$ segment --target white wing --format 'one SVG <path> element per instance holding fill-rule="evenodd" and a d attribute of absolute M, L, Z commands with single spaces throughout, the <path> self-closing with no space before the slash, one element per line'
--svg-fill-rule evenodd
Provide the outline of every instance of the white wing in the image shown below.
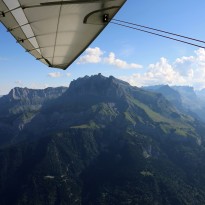
<path fill-rule="evenodd" d="M 38 60 L 51 67 L 66 69 L 88 46 L 99 34 L 127 0 L 66 0 L 62 1 L 50 0 L 0 0 L 0 20 L 8 30 L 24 48 Z"/>

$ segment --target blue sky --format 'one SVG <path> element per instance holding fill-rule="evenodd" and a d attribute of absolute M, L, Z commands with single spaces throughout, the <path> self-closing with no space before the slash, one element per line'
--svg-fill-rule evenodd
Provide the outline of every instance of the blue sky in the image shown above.
<path fill-rule="evenodd" d="M 196 89 L 200 89 L 205 88 L 205 51 L 196 47 L 169 40 L 110 24 L 78 59 L 65 71 L 48 67 L 38 61 L 32 56 L 25 52 L 23 48 L 15 42 L 15 39 L 8 33 L 1 23 L 0 26 L 0 95 L 6 94 L 14 87 L 40 88 L 62 86 L 68 86 L 71 81 L 79 77 L 101 73 L 106 76 L 112 75 L 116 77 L 127 81 L 133 85 L 139 86 L 156 84 L 187 85 L 192 86 Z M 128 21 L 193 37 L 203 40 L 205 40 L 205 0 L 188 0 L 128 0 L 115 18 Z"/>

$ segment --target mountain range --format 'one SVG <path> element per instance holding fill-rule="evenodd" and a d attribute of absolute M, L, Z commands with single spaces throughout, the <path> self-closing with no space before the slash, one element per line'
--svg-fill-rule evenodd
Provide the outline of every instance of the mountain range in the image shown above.
<path fill-rule="evenodd" d="M 199 119 L 205 122 L 205 89 L 199 91 L 195 91 L 193 87 L 187 86 L 174 86 L 162 85 L 159 85 L 155 86 L 151 86 L 143 87 L 143 89 L 153 91 L 159 93 L 160 93 L 176 107 L 184 112 L 185 112 L 190 115 L 193 115 L 194 117 Z"/>
<path fill-rule="evenodd" d="M 15 204 L 28 205 L 77 204 L 81 205 L 125 204 L 176 205 L 193 204 L 200 205 L 205 202 L 205 166 L 204 162 L 205 152 L 205 128 L 203 119 L 191 110 L 189 106 L 191 102 L 183 96 L 188 96 L 189 90 L 184 94 L 181 87 L 160 86 L 141 88 L 131 86 L 127 83 L 111 76 L 107 78 L 100 74 L 89 77 L 88 76 L 72 81 L 69 87 L 49 88 L 42 90 L 33 90 L 25 88 L 13 88 L 9 94 L 0 98 L 0 204 L 5 205 Z M 196 97 L 202 103 L 201 99 Z"/>

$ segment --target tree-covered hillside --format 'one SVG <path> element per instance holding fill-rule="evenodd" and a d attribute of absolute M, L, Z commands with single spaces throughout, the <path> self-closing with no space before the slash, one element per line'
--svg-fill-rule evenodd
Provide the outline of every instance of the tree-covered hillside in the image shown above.
<path fill-rule="evenodd" d="M 204 204 L 205 200 L 205 145 L 204 140 L 205 128 L 202 122 L 184 112 L 161 94 L 130 86 L 129 84 L 112 77 L 107 78 L 99 74 L 95 76 L 81 78 L 72 82 L 68 89 L 59 92 L 53 91 L 48 95 L 46 89 L 43 96 L 36 91 L 27 89 L 27 94 L 17 99 L 8 100 L 8 95 L 0 99 L 0 204 L 5 205 L 15 204 L 28 205 L 65 205 L 69 204 L 86 205 L 122 205 L 126 204 L 137 205 L 188 205 L 192 204 L 197 205 Z"/>

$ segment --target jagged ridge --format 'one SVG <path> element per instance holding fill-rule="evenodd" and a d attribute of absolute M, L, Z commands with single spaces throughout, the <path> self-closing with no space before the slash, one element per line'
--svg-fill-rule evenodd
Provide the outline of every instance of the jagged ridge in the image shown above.
<path fill-rule="evenodd" d="M 113 77 L 107 78 L 99 74 L 94 76 L 81 78 L 72 82 L 69 88 L 55 99 L 48 99 L 43 102 L 32 117 L 28 116 L 30 107 L 37 97 L 37 92 L 31 96 L 35 96 L 33 100 L 25 101 L 31 91 L 15 91 L 11 96 L 15 98 L 8 108 L 9 117 L 5 118 L 5 113 L 0 113 L 4 127 L 0 127 L 0 201 L 1 205 L 14 204 L 29 205 L 60 204 L 81 204 L 85 205 L 94 204 L 156 204 L 160 205 L 167 204 L 192 204 L 201 205 L 205 201 L 204 176 L 205 170 L 204 161 L 205 153 L 204 134 L 205 130 L 201 123 L 194 118 L 182 112 L 161 94 L 148 91 L 130 85 Z M 25 119 L 20 122 L 26 122 L 22 128 L 16 132 L 15 121 L 24 115 Z M 14 112 L 9 112 L 14 106 L 18 111 L 19 105 L 22 109 L 18 118 Z M 3 100 L 0 99 L 0 107 L 9 96 L 5 96 Z M 6 126 L 12 128 L 12 132 L 7 132 Z"/>

